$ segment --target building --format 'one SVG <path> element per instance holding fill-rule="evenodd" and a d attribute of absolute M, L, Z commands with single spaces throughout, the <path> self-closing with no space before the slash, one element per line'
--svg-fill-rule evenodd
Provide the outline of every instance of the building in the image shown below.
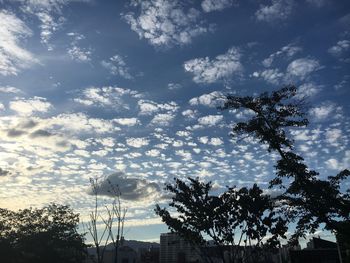
<path fill-rule="evenodd" d="M 290 255 L 291 263 L 340 263 L 338 250 L 337 247 L 337 243 L 313 237 L 307 244 L 307 246 L 305 249 L 297 251 L 290 251 Z"/>
<path fill-rule="evenodd" d="M 160 237 L 160 263 L 182 263 L 199 262 L 199 257 L 197 251 L 197 249 L 184 239 L 176 233 L 163 233 Z"/>
<path fill-rule="evenodd" d="M 148 248 L 141 248 L 138 250 L 139 258 L 139 262 L 142 263 L 159 263 L 160 253 L 160 248 L 158 247 L 152 247 Z"/>

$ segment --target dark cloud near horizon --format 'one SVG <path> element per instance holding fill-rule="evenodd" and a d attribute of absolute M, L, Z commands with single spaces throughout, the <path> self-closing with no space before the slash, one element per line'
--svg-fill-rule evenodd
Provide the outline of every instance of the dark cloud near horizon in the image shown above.
<path fill-rule="evenodd" d="M 30 137 L 33 138 L 44 137 L 48 137 L 53 136 L 53 134 L 45 130 L 43 130 L 39 129 L 39 130 L 34 131 L 36 132 L 31 133 Z"/>
<path fill-rule="evenodd" d="M 2 176 L 6 176 L 10 174 L 10 172 L 1 168 L 0 169 L 0 178 Z"/>
<path fill-rule="evenodd" d="M 26 132 L 22 130 L 14 129 L 9 129 L 7 133 L 8 137 L 19 137 L 25 134 L 26 134 Z"/>
<path fill-rule="evenodd" d="M 131 177 L 127 177 L 123 172 L 117 172 L 108 176 L 98 183 L 97 188 L 97 194 L 107 196 L 114 196 L 115 191 L 113 189 L 119 188 L 121 194 L 121 198 L 125 200 L 134 201 L 140 201 L 156 194 L 160 192 L 160 188 L 158 184 L 153 182 L 149 182 L 148 180 Z M 89 194 L 92 194 L 92 189 L 89 189 Z"/>

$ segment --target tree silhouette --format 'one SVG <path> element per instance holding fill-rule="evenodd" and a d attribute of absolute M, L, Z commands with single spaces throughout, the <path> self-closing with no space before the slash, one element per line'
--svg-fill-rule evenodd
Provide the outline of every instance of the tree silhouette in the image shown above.
<path fill-rule="evenodd" d="M 287 230 L 287 222 L 275 212 L 275 205 L 272 199 L 268 196 L 263 194 L 263 192 L 256 184 L 251 188 L 244 187 L 240 189 L 236 189 L 235 187 L 229 188 L 222 194 L 218 196 L 210 195 L 211 183 L 204 183 L 199 181 L 199 179 L 188 178 L 188 182 L 183 181 L 175 178 L 175 185 L 167 184 L 165 189 L 172 194 L 172 200 L 169 204 L 170 209 L 162 208 L 157 204 L 155 211 L 158 214 L 171 230 L 176 232 L 192 243 L 202 246 L 205 245 L 205 237 L 210 237 L 219 249 L 221 258 L 225 263 L 228 259 L 224 257 L 225 246 L 229 245 L 237 250 L 239 245 L 254 246 L 256 252 L 260 248 L 273 248 L 279 245 L 280 238 L 286 238 L 285 234 Z M 231 251 L 231 256 L 235 257 L 242 256 L 237 251 Z M 260 255 L 254 262 L 258 262 Z M 172 216 L 171 212 L 176 212 Z"/>
<path fill-rule="evenodd" d="M 327 180 L 322 180 L 318 178 L 319 173 L 311 169 L 305 164 L 304 159 L 293 151 L 293 140 L 287 136 L 288 130 L 295 127 L 303 127 L 307 126 L 309 122 L 304 111 L 305 109 L 303 101 L 296 99 L 297 92 L 297 88 L 293 86 L 288 86 L 270 94 L 264 93 L 258 96 L 254 97 L 247 96 L 243 97 L 228 95 L 225 103 L 222 109 L 239 109 L 248 110 L 253 113 L 252 117 L 246 121 L 237 123 L 232 130 L 232 136 L 248 135 L 257 139 L 262 143 L 267 144 L 269 152 L 277 152 L 280 157 L 275 166 L 276 170 L 276 176 L 270 183 L 270 187 L 280 186 L 285 189 L 284 194 L 280 196 L 280 200 L 284 203 L 287 215 L 297 221 L 297 226 L 292 241 L 297 241 L 298 238 L 303 236 L 308 232 L 314 232 L 321 224 L 325 224 L 325 228 L 339 233 L 342 231 L 341 222 L 350 219 L 350 199 L 349 190 L 343 192 L 340 188 L 341 181 L 347 178 L 350 174 L 349 170 L 345 169 L 335 176 L 329 176 Z"/>
<path fill-rule="evenodd" d="M 118 263 L 118 250 L 122 243 L 124 227 L 125 218 L 127 211 L 127 209 L 121 205 L 121 193 L 118 185 L 114 185 L 108 180 L 110 194 L 113 198 L 111 203 L 104 206 L 101 211 L 101 205 L 98 199 L 100 186 L 98 178 L 90 178 L 90 182 L 92 193 L 94 196 L 94 209 L 89 213 L 90 220 L 84 224 L 93 240 L 94 248 L 95 246 L 96 256 L 93 260 L 98 263 L 103 263 L 106 247 L 109 241 L 111 241 L 115 250 L 114 262 Z M 98 226 L 99 222 L 103 222 L 103 226 L 100 230 Z"/>
<path fill-rule="evenodd" d="M 83 262 L 86 254 L 86 246 L 84 243 L 84 234 L 79 234 L 77 231 L 79 220 L 79 215 L 74 213 L 69 207 L 55 204 L 52 204 L 40 209 L 28 209 L 20 210 L 16 212 L 5 209 L 0 209 L 0 261 L 12 263 L 44 263 L 48 262 L 57 263 L 74 263 Z"/>

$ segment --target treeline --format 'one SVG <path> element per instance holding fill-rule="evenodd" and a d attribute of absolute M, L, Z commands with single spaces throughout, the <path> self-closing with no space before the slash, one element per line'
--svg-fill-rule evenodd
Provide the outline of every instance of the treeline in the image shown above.
<path fill-rule="evenodd" d="M 78 233 L 79 215 L 73 212 L 73 210 L 67 206 L 52 204 L 40 209 L 34 209 L 32 208 L 20 210 L 16 212 L 5 209 L 0 209 L 0 262 L 13 263 L 82 263 L 86 256 L 86 248 L 84 234 Z"/>

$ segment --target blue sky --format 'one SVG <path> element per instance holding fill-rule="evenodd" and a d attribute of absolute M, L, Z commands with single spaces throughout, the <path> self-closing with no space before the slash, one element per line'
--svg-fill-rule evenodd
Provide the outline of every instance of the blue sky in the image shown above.
<path fill-rule="evenodd" d="M 165 203 L 162 191 L 163 185 L 174 177 L 184 178 L 194 176 L 213 182 L 215 191 L 219 192 L 229 185 L 243 186 L 257 183 L 264 189 L 274 175 L 273 164 L 277 157 L 267 152 L 266 147 L 250 139 L 237 141 L 229 136 L 232 124 L 249 116 L 249 112 L 221 111 L 217 109 L 225 94 L 250 95 L 273 90 L 288 84 L 299 86 L 299 96 L 307 98 L 310 124 L 307 128 L 289 131 L 296 142 L 296 149 L 306 160 L 309 166 L 321 172 L 320 177 L 333 175 L 350 165 L 349 137 L 350 27 L 350 5 L 349 1 L 313 0 L 275 0 L 261 1 L 207 0 L 197 1 L 163 0 L 141 1 L 57 0 L 0 0 L 0 189 L 0 207 L 15 209 L 31 206 L 37 207 L 53 202 L 69 204 L 85 218 L 94 201 L 89 194 L 89 177 L 110 178 L 124 188 L 125 204 L 129 208 L 126 239 L 154 240 L 167 229 L 153 213 L 155 203 Z"/>

